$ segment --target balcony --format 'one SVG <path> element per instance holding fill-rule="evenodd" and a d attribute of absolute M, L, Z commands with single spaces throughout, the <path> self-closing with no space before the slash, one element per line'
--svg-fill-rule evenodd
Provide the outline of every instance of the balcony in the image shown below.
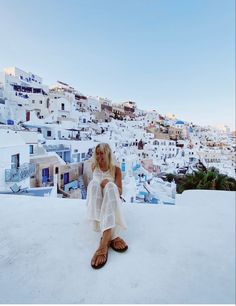
<path fill-rule="evenodd" d="M 71 150 L 71 146 L 63 145 L 64 144 L 60 144 L 58 145 L 46 145 L 42 146 L 46 149 L 47 152 L 60 152 L 69 151 Z M 60 138 L 60 139 L 64 139 L 63 138 Z M 65 139 L 66 139 L 68 138 L 64 138 Z"/>
<path fill-rule="evenodd" d="M 35 164 L 25 163 L 18 168 L 14 169 L 5 169 L 5 182 L 19 182 L 35 174 L 36 170 L 36 166 Z"/>

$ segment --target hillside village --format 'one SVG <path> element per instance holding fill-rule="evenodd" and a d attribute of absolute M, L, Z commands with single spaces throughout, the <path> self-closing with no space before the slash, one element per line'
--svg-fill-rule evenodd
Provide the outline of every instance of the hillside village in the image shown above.
<path fill-rule="evenodd" d="M 123 195 L 124 201 L 135 202 L 175 204 L 176 183 L 165 181 L 165 176 L 170 173 L 181 175 L 190 174 L 201 169 L 214 167 L 222 174 L 235 178 L 236 162 L 235 154 L 236 150 L 235 132 L 231 132 L 227 126 L 220 130 L 209 126 L 200 126 L 171 114 L 162 115 L 156 110 L 150 111 L 138 108 L 137 103 L 133 101 L 113 102 L 111 99 L 86 95 L 68 84 L 60 81 L 51 86 L 45 85 L 41 77 L 33 73 L 24 71 L 15 67 L 5 68 L 0 77 L 0 150 L 1 154 L 0 171 L 0 193 L 7 194 L 17 194 L 86 199 L 86 188 L 91 177 L 90 158 L 95 145 L 100 142 L 105 142 L 109 143 L 113 151 L 115 161 L 121 167 L 124 186 Z"/>

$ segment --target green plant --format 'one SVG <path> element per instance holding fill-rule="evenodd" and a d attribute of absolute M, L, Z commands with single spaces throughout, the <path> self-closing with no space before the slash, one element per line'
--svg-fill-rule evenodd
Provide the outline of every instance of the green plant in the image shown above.
<path fill-rule="evenodd" d="M 178 177 L 180 176 L 174 176 L 174 179 L 177 185 L 177 192 L 181 194 L 184 190 L 195 189 L 219 190 L 236 191 L 236 180 L 233 178 L 223 174 L 220 174 L 218 170 L 214 168 L 210 168 L 206 170 L 208 171 L 197 171 L 191 174 L 188 174 L 184 176 Z M 169 173 L 167 176 L 167 180 L 169 181 L 168 177 L 172 180 L 173 180 L 172 176 Z"/>

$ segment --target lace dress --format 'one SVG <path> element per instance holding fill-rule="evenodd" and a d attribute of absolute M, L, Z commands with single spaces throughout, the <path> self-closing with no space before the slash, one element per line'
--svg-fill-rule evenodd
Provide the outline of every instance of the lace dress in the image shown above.
<path fill-rule="evenodd" d="M 117 185 L 114 183 L 115 179 L 111 174 L 109 170 L 105 172 L 96 167 L 93 173 L 93 178 L 90 182 L 87 189 L 87 214 L 88 218 L 91 222 L 94 230 L 103 232 L 108 229 L 112 228 L 112 240 L 117 236 L 120 229 L 126 229 L 126 227 L 121 210 L 121 202 L 119 193 Z M 104 189 L 101 188 L 100 184 L 105 178 L 109 180 Z"/>

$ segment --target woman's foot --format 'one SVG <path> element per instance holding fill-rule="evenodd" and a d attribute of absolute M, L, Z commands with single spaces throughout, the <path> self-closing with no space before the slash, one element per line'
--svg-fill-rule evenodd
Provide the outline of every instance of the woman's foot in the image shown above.
<path fill-rule="evenodd" d="M 113 250 L 114 250 L 118 252 L 124 252 L 128 249 L 128 245 L 126 244 L 124 240 L 119 237 L 116 238 L 112 240 L 111 239 L 110 246 Z"/>
<path fill-rule="evenodd" d="M 108 256 L 108 250 L 110 241 L 111 233 L 111 229 L 109 229 L 103 232 L 103 236 L 100 241 L 100 245 L 98 249 L 95 253 L 91 261 L 91 265 L 94 269 L 98 269 L 103 267 L 106 264 Z"/>
<path fill-rule="evenodd" d="M 99 269 L 103 267 L 106 264 L 108 256 L 108 246 L 104 247 L 99 247 L 97 251 L 95 253 L 91 261 L 91 266 L 95 269 Z"/>

